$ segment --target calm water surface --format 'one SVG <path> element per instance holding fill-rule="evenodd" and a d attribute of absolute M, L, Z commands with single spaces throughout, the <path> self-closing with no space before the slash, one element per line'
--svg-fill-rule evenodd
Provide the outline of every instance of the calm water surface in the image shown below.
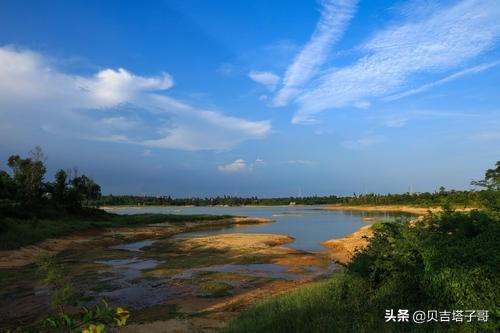
<path fill-rule="evenodd" d="M 246 226 L 228 227 L 203 231 L 190 232 L 177 235 L 176 238 L 184 238 L 217 234 L 234 233 L 256 233 L 285 234 L 295 238 L 295 242 L 286 246 L 293 248 L 308 251 L 319 251 L 326 250 L 319 243 L 330 239 L 343 237 L 372 222 L 363 221 L 363 218 L 374 218 L 378 220 L 393 220 L 397 218 L 409 219 L 415 216 L 406 213 L 382 212 L 338 211 L 329 211 L 317 206 L 282 206 L 278 207 L 157 207 L 123 208 L 112 209 L 111 212 L 121 214 L 159 213 L 172 214 L 203 214 L 228 215 L 271 218 L 274 223 L 252 225 Z"/>

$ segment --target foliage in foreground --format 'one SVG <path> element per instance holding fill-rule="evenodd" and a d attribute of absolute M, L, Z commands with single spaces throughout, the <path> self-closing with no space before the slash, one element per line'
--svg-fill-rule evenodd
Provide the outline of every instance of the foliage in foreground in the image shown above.
<path fill-rule="evenodd" d="M 35 323 L 34 329 L 39 332 L 61 332 L 70 333 L 74 332 L 91 333 L 95 333 L 114 332 L 118 329 L 125 326 L 130 315 L 126 309 L 119 307 L 115 309 L 108 305 L 105 300 L 91 308 L 86 307 L 80 304 L 78 294 L 70 282 L 66 274 L 65 266 L 58 262 L 55 256 L 47 252 L 42 251 L 37 254 L 35 261 L 41 276 L 43 277 L 42 282 L 49 290 L 51 294 L 51 299 L 52 313 L 48 316 L 40 323 Z"/>
<path fill-rule="evenodd" d="M 428 216 L 416 223 L 384 223 L 377 225 L 370 246 L 356 255 L 343 273 L 337 274 L 329 280 L 301 288 L 293 293 L 277 297 L 258 303 L 230 324 L 227 332 L 427 332 L 497 332 L 500 328 L 500 286 L 500 216 L 497 212 L 473 211 L 466 213 L 447 211 L 440 214 Z M 485 323 L 475 321 L 471 323 L 427 323 L 423 324 L 401 323 L 385 323 L 384 317 L 386 309 L 409 309 L 411 314 L 414 310 L 489 310 L 489 320 Z"/>

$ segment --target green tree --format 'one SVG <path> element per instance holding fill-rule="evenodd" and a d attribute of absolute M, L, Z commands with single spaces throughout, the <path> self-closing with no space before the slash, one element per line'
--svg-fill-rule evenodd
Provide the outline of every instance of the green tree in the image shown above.
<path fill-rule="evenodd" d="M 55 176 L 55 180 L 53 188 L 53 192 L 54 196 L 53 198 L 56 204 L 60 205 L 64 204 L 66 192 L 67 180 L 67 173 L 63 170 L 61 169 L 56 172 Z"/>
<path fill-rule="evenodd" d="M 480 194 L 483 203 L 486 207 L 496 211 L 500 211 L 500 161 L 497 161 L 495 167 L 496 168 L 489 169 L 485 172 L 485 176 L 483 180 L 476 181 L 472 181 L 471 184 L 480 187 L 484 189 Z"/>
<path fill-rule="evenodd" d="M 34 207 L 39 205 L 41 200 L 44 188 L 43 180 L 46 172 L 46 168 L 44 164 L 44 156 L 41 148 L 37 146 L 35 149 L 30 152 L 31 157 L 23 159 L 18 155 L 11 155 L 8 160 L 8 166 L 13 170 L 13 179 L 17 188 L 17 199 L 24 205 L 30 207 Z"/>
<path fill-rule="evenodd" d="M 101 196 L 101 189 L 99 185 L 93 180 L 85 175 L 73 177 L 70 181 L 70 188 L 68 192 L 69 204 L 72 208 L 77 209 L 81 208 L 84 204 L 89 205 L 95 205 L 97 200 L 99 200 Z"/>
<path fill-rule="evenodd" d="M 5 199 L 14 200 L 16 195 L 16 185 L 14 181 L 10 175 L 6 172 L 2 170 L 0 170 L 0 199 Z"/>

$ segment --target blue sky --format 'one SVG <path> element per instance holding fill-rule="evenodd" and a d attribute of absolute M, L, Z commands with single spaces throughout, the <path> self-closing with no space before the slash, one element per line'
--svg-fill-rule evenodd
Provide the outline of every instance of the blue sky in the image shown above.
<path fill-rule="evenodd" d="M 345 194 L 371 192 L 435 191 L 439 186 L 465 190 L 500 158 L 500 4 L 497 0 L 423 1 L 313 0 L 309 1 L 2 1 L 0 5 L 0 157 L 4 162 L 10 154 L 28 152 L 34 145 L 41 145 L 48 158 L 49 175 L 75 165 L 102 185 L 104 194 L 169 194 L 175 196 L 249 195 L 268 196 Z"/>

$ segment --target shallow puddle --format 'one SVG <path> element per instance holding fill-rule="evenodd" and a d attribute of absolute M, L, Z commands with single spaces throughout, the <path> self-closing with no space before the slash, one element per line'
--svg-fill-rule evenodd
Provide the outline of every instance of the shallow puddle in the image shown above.
<path fill-rule="evenodd" d="M 305 278 L 319 277 L 325 275 L 331 274 L 337 266 L 332 262 L 327 268 L 323 268 L 316 266 L 295 266 L 272 264 L 248 264 L 244 265 L 234 264 L 215 265 L 210 267 L 198 268 L 187 270 L 172 276 L 173 279 L 187 280 L 192 279 L 195 274 L 201 272 L 235 273 L 242 276 L 263 278 L 291 280 L 299 280 Z M 299 267 L 301 271 L 294 271 L 294 269 L 298 269 Z"/>
<path fill-rule="evenodd" d="M 132 258 L 130 259 L 114 259 L 102 261 L 95 261 L 95 263 L 107 265 L 112 267 L 116 269 L 121 274 L 123 279 L 127 280 L 131 280 L 139 277 L 142 275 L 142 271 L 155 268 L 162 262 L 152 259 L 144 259 Z"/>
<path fill-rule="evenodd" d="M 244 265 L 226 264 L 224 265 L 219 265 L 206 268 L 199 270 L 214 272 L 235 273 L 248 276 L 257 277 L 279 279 L 293 280 L 300 279 L 304 274 L 300 274 L 288 272 L 289 266 L 284 265 L 268 264 L 252 264 Z"/>
<path fill-rule="evenodd" d="M 166 288 L 160 288 L 144 283 L 133 285 L 112 291 L 99 293 L 99 296 L 114 304 L 117 304 L 125 306 L 131 310 L 141 310 L 147 307 L 160 304 L 167 300 L 170 294 Z"/>
<path fill-rule="evenodd" d="M 110 247 L 112 249 L 122 250 L 136 252 L 142 252 L 142 249 L 149 246 L 153 245 L 156 241 L 157 240 L 145 240 L 137 242 L 122 244 Z"/>

